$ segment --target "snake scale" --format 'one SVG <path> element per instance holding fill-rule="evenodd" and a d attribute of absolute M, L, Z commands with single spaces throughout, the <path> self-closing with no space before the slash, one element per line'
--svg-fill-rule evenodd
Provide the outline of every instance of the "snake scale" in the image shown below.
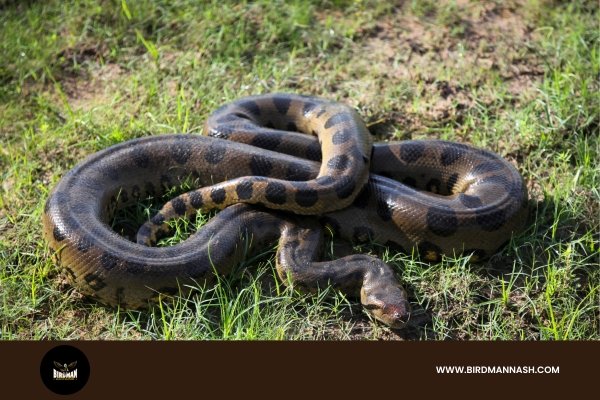
<path fill-rule="evenodd" d="M 288 94 L 269 94 L 242 98 L 217 109 L 205 123 L 205 136 L 183 134 L 146 137 L 119 143 L 89 156 L 66 174 L 48 196 L 43 215 L 44 236 L 55 251 L 72 284 L 82 292 L 106 304 L 139 309 L 157 300 L 159 293 L 180 294 L 189 285 L 212 281 L 215 273 L 226 274 L 244 255 L 243 237 L 251 237 L 251 247 L 257 249 L 278 241 L 275 266 L 282 281 L 310 291 L 329 284 L 361 299 L 361 303 L 377 319 L 393 327 L 402 327 L 410 316 L 410 304 L 391 267 L 375 257 L 359 254 L 330 261 L 319 261 L 323 227 L 328 227 L 339 237 L 355 242 L 373 241 L 408 251 L 417 250 L 426 261 L 438 261 L 442 254 L 472 254 L 472 259 L 488 258 L 522 228 L 525 220 L 527 193 L 524 182 L 515 168 L 496 154 L 462 144 L 443 141 L 407 141 L 374 144 L 360 116 L 349 106 L 313 97 Z M 136 244 L 117 234 L 107 225 L 115 206 L 125 207 L 149 196 L 159 196 L 188 177 L 193 177 L 199 188 L 171 199 L 139 229 Z M 166 230 L 168 219 L 211 209 L 223 209 L 193 235 L 175 246 L 151 247 Z"/>

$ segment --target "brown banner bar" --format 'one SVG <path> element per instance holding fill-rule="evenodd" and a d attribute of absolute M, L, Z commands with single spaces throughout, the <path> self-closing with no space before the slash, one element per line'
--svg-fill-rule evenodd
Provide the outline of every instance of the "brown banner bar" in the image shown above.
<path fill-rule="evenodd" d="M 517 395 L 550 393 L 554 395 L 563 392 L 575 397 L 578 391 L 595 390 L 600 374 L 600 342 L 268 342 L 44 342 L 0 342 L 0 382 L 7 399 L 84 399 L 97 398 L 116 399 L 173 398 L 177 395 L 195 399 L 218 395 L 269 398 L 295 397 L 320 398 L 330 395 L 334 398 L 373 398 L 386 395 L 401 398 L 408 394 L 447 395 L 449 390 L 475 394 L 479 397 L 495 393 L 503 397 Z M 42 380 L 43 362 L 49 362 L 51 372 L 45 379 L 62 386 L 65 380 L 83 379 L 84 363 L 77 354 L 82 353 L 89 363 L 89 378 L 78 392 L 66 396 L 53 393 Z M 55 348 L 64 344 L 80 351 L 61 357 Z"/>

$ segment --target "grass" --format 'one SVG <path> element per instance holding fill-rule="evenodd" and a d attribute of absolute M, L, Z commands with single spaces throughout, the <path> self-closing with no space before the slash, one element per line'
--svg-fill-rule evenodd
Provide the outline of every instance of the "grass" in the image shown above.
<path fill-rule="evenodd" d="M 284 2 L 80 0 L 67 6 L 60 2 L 0 2 L 0 177 L 0 339 L 454 339 L 565 340 L 600 339 L 600 219 L 598 118 L 600 65 L 596 2 L 511 1 L 507 2 L 411 1 L 396 5 L 385 1 L 296 1 Z M 195 288 L 188 299 L 166 299 L 151 312 L 109 309 L 84 299 L 68 285 L 42 239 L 40 217 L 49 190 L 65 172 L 86 155 L 127 139 L 161 133 L 186 132 L 200 134 L 206 116 L 224 102 L 249 94 L 273 91 L 306 93 L 343 101 L 357 108 L 378 139 L 439 138 L 469 143 L 498 152 L 516 165 L 526 179 L 530 193 L 529 227 L 496 256 L 482 264 L 470 264 L 467 258 L 448 258 L 429 265 L 410 254 L 397 254 L 377 244 L 355 250 L 377 254 L 397 269 L 415 309 L 415 325 L 395 332 L 371 320 L 356 301 L 327 288 L 312 296 L 298 293 L 279 284 L 274 271 L 274 252 L 272 248 L 236 267 L 230 276 L 220 278 L 216 286 Z M 174 240 L 182 240 L 194 226 L 179 220 Z M 337 250 L 330 240 L 328 254 L 335 257 Z"/>

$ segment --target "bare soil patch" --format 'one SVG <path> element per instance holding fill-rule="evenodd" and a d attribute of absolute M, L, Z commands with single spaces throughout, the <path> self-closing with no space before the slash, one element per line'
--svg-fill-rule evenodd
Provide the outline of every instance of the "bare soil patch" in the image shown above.
<path fill-rule="evenodd" d="M 83 76 L 66 77 L 62 82 L 64 90 L 70 105 L 74 110 L 88 111 L 99 105 L 106 105 L 114 96 L 115 91 L 118 87 L 119 78 L 124 74 L 123 69 L 117 64 L 108 63 L 92 69 Z"/>
<path fill-rule="evenodd" d="M 498 86 L 504 86 L 509 103 L 513 106 L 531 100 L 536 84 L 540 83 L 543 73 L 542 62 L 529 45 L 535 34 L 534 27 L 528 24 L 517 6 L 494 3 L 473 3 L 458 1 L 455 9 L 447 11 L 447 15 L 427 15 L 418 17 L 411 13 L 407 3 L 376 23 L 375 27 L 364 33 L 365 38 L 359 44 L 360 63 L 364 64 L 378 79 L 385 79 L 385 85 L 410 85 L 409 101 L 399 102 L 397 110 L 393 110 L 391 123 L 400 124 L 406 133 L 422 133 L 426 128 L 450 121 L 461 122 L 464 114 L 469 112 L 477 105 L 488 106 L 498 102 Z M 376 97 L 378 91 L 365 91 L 362 102 L 377 103 Z"/>

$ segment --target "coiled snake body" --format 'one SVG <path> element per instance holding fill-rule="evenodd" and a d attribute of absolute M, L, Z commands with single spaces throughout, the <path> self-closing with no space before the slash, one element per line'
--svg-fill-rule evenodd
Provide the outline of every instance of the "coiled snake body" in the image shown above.
<path fill-rule="evenodd" d="M 121 143 L 89 156 L 62 178 L 47 200 L 43 216 L 44 234 L 76 288 L 108 305 L 138 308 L 157 298 L 159 293 L 174 293 L 212 278 L 214 273 L 226 273 L 243 255 L 240 237 L 251 235 L 254 249 L 278 240 L 277 269 L 282 280 L 310 290 L 331 284 L 351 294 L 360 295 L 362 304 L 378 319 L 396 328 L 403 325 L 411 312 L 404 289 L 398 283 L 391 268 L 376 257 L 356 254 L 332 261 L 318 261 L 323 225 L 329 225 L 338 236 L 356 242 L 374 241 L 408 250 L 417 249 L 426 260 L 435 261 L 443 254 L 471 253 L 475 259 L 490 256 L 523 226 L 527 191 L 517 170 L 494 153 L 444 141 L 409 141 L 375 144 L 359 116 L 349 107 L 312 97 L 286 94 L 271 94 L 240 99 L 217 110 L 206 122 L 205 132 L 212 137 L 189 135 L 152 136 Z M 200 184 L 198 189 L 173 198 L 139 230 L 136 244 L 115 233 L 107 224 L 113 205 L 126 206 L 148 196 L 157 196 L 190 175 Z M 172 247 L 149 247 L 171 218 L 213 208 L 224 209 L 188 239 Z"/>

